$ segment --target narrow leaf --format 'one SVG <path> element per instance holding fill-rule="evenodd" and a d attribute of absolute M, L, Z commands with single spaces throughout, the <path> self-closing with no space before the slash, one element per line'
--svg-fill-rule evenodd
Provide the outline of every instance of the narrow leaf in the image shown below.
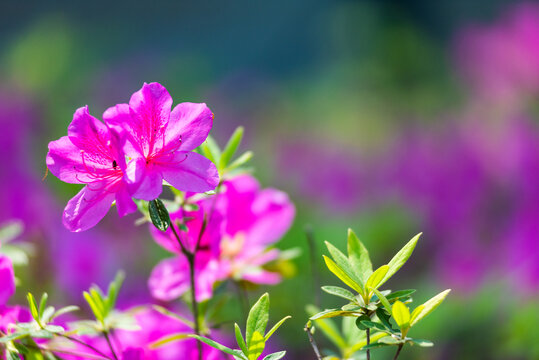
<path fill-rule="evenodd" d="M 384 279 L 380 282 L 379 287 L 384 283 L 400 269 L 408 259 L 411 255 L 416 245 L 418 240 L 422 233 L 419 233 L 406 244 L 391 260 L 388 264 L 389 268 L 388 272 L 385 274 Z"/>
<path fill-rule="evenodd" d="M 265 332 L 269 317 L 269 297 L 268 293 L 264 293 L 260 298 L 252 307 L 248 315 L 246 327 L 246 344 L 250 353 L 253 343 L 253 336 L 257 331 L 262 337 Z"/>
<path fill-rule="evenodd" d="M 349 291 L 343 288 L 335 286 L 324 286 L 320 288 L 327 293 L 346 299 L 352 302 L 356 302 L 357 300 L 355 296 Z"/>
<path fill-rule="evenodd" d="M 247 151 L 240 156 L 235 160 L 227 167 L 227 171 L 231 171 L 237 168 L 242 166 L 252 159 L 253 155 L 252 151 Z"/>
<path fill-rule="evenodd" d="M 264 340 L 267 341 L 273 334 L 286 320 L 291 318 L 291 316 L 286 316 L 274 325 L 266 335 L 265 334 Z"/>
<path fill-rule="evenodd" d="M 402 299 L 408 297 L 417 291 L 414 289 L 408 289 L 406 290 L 401 290 L 393 292 L 387 295 L 386 296 L 387 300 L 389 301 L 396 300 L 400 300 L 404 302 Z"/>
<path fill-rule="evenodd" d="M 363 289 L 363 283 L 352 267 L 350 263 L 348 258 L 338 249 L 330 243 L 326 241 L 325 243 L 331 256 L 336 264 L 343 270 L 346 272 L 349 277 Z"/>
<path fill-rule="evenodd" d="M 248 346 L 248 359 L 251 360 L 257 360 L 260 355 L 261 355 L 265 348 L 265 342 L 263 334 L 257 331 L 255 331 L 252 336 L 250 340 L 251 340 L 250 344 Z"/>
<path fill-rule="evenodd" d="M 422 347 L 431 347 L 434 345 L 431 341 L 420 339 L 409 339 L 408 342 L 410 342 L 414 344 L 418 345 Z"/>
<path fill-rule="evenodd" d="M 248 354 L 248 350 L 247 348 L 240 329 L 237 323 L 234 324 L 235 328 L 235 335 L 237 343 L 242 351 L 247 357 Z"/>
<path fill-rule="evenodd" d="M 352 229 L 348 229 L 348 254 L 350 263 L 356 273 L 365 283 L 373 271 L 372 263 L 371 262 L 368 251 L 364 245 L 355 234 Z"/>
<path fill-rule="evenodd" d="M 365 287 L 372 290 L 377 289 L 385 276 L 389 270 L 389 266 L 387 265 L 382 265 L 374 272 L 371 275 L 368 279 L 366 283 Z"/>
<path fill-rule="evenodd" d="M 39 323 L 39 314 L 34 296 L 30 293 L 28 293 L 27 296 L 27 298 L 32 316 L 34 320 Z"/>
<path fill-rule="evenodd" d="M 411 326 L 415 325 L 417 322 L 425 317 L 429 314 L 440 305 L 452 289 L 448 289 L 444 291 L 435 296 L 423 304 L 423 308 L 416 316 L 411 323 Z"/>
<path fill-rule="evenodd" d="M 339 348 L 343 348 L 347 347 L 347 343 L 340 333 L 334 322 L 330 319 L 320 319 L 315 321 L 316 328 L 321 330 L 325 336 Z M 312 305 L 307 305 L 306 310 L 309 315 L 313 315 L 319 311 L 319 309 Z"/>
<path fill-rule="evenodd" d="M 166 231 L 170 225 L 170 217 L 168 212 L 163 202 L 159 199 L 155 199 L 149 202 L 149 212 L 150 218 L 155 227 L 162 231 Z"/>
<path fill-rule="evenodd" d="M 240 357 L 244 357 L 241 351 L 229 348 L 210 339 L 200 336 L 193 334 L 188 334 L 187 337 L 196 339 L 201 341 L 206 344 L 219 350 L 223 352 L 231 355 Z"/>
<path fill-rule="evenodd" d="M 387 311 L 388 311 L 391 315 L 392 311 L 391 305 L 386 297 L 379 291 L 375 289 L 372 289 L 380 301 Z"/>
<path fill-rule="evenodd" d="M 223 151 L 219 160 L 219 164 L 218 165 L 220 169 L 225 169 L 234 155 L 242 139 L 244 131 L 243 127 L 239 126 L 241 127 L 237 127 L 227 143 Z"/>
<path fill-rule="evenodd" d="M 286 353 L 286 351 L 281 351 L 279 352 L 273 353 L 268 355 L 263 358 L 263 360 L 278 360 L 284 357 Z"/>
<path fill-rule="evenodd" d="M 340 267 L 331 259 L 323 255 L 324 260 L 329 270 L 342 281 L 351 288 L 359 293 L 363 293 L 362 287 L 353 279 Z"/>

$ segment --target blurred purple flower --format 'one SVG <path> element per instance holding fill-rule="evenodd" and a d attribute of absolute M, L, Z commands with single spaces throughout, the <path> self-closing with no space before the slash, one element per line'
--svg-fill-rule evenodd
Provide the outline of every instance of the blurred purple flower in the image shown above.
<path fill-rule="evenodd" d="M 7 256 L 0 254 L 0 305 L 6 304 L 8 300 L 15 292 L 15 285 L 13 268 L 11 260 Z"/>
<path fill-rule="evenodd" d="M 212 127 L 213 115 L 205 104 L 181 103 L 171 111 L 172 99 L 167 90 L 158 83 L 145 84 L 141 89 L 133 94 L 128 104 L 120 104 L 108 109 L 104 115 L 105 121 L 119 133 L 124 141 L 124 154 L 133 159 L 126 167 L 126 180 L 130 185 L 133 196 L 140 199 L 153 200 L 161 194 L 163 179 L 181 191 L 204 192 L 214 189 L 220 180 L 215 165 L 208 159 L 192 151 L 204 142 Z"/>
<path fill-rule="evenodd" d="M 493 25 L 487 26 L 475 25 L 464 28 L 456 38 L 456 60 L 464 79 L 470 82 L 476 94 L 482 97 L 506 103 L 518 102 L 530 95 L 537 94 L 539 90 L 539 5 L 529 2 L 516 5 L 505 17 Z"/>
<path fill-rule="evenodd" d="M 63 223 L 69 230 L 77 232 L 89 229 L 94 226 L 104 217 L 115 200 L 120 217 L 137 210 L 123 179 L 124 175 L 122 169 L 126 169 L 125 158 L 119 147 L 117 139 L 107 126 L 89 114 L 88 107 L 78 108 L 75 113 L 72 121 L 68 128 L 68 135 L 49 143 L 49 152 L 47 156 L 47 165 L 52 173 L 64 182 L 86 185 L 76 196 L 69 201 L 64 211 Z"/>

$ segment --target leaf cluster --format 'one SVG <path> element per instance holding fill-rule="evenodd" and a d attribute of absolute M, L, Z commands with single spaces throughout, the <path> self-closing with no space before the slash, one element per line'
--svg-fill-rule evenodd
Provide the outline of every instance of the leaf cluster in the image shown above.
<path fill-rule="evenodd" d="M 330 294 L 348 300 L 346 304 L 338 308 L 327 309 L 311 315 L 310 320 L 315 321 L 317 326 L 336 344 L 344 358 L 348 358 L 352 355 L 351 348 L 355 351 L 361 349 L 365 350 L 377 347 L 392 345 L 416 344 L 422 346 L 432 346 L 431 341 L 411 339 L 406 336 L 410 328 L 423 318 L 432 312 L 446 297 L 450 290 L 444 291 L 418 307 L 411 312 L 406 304 L 412 302 L 413 289 L 394 291 L 389 290 L 379 291 L 380 287 L 388 280 L 404 265 L 411 255 L 421 234 L 415 236 L 387 263 L 374 270 L 368 251 L 353 231 L 348 229 L 347 256 L 330 243 L 325 242 L 331 257 L 323 256 L 327 267 L 331 272 L 353 291 L 338 286 L 323 286 L 322 290 Z M 357 328 L 362 331 L 367 331 L 371 333 L 370 342 L 359 341 L 355 344 L 343 341 L 344 338 L 327 319 L 335 317 L 348 317 L 354 319 Z M 391 323 L 391 317 L 396 326 Z"/>

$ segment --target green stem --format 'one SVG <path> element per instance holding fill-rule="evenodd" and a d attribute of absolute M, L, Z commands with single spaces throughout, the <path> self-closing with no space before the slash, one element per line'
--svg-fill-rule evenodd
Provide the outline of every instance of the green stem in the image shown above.
<path fill-rule="evenodd" d="M 370 343 L 370 328 L 367 328 L 366 331 L 366 345 L 368 346 Z M 367 349 L 366 352 L 366 356 L 367 360 L 370 360 L 370 349 Z"/>
<path fill-rule="evenodd" d="M 118 358 L 116 354 L 113 346 L 110 339 L 108 331 L 103 331 L 103 334 L 105 338 L 110 349 L 114 359 L 117 360 L 118 360 Z"/>
<path fill-rule="evenodd" d="M 105 358 L 110 359 L 112 359 L 98 349 L 91 345 L 86 343 L 83 341 L 78 339 L 64 334 L 61 334 L 57 336 L 59 336 L 71 341 L 77 343 L 90 349 L 96 353 L 97 354 Z"/>

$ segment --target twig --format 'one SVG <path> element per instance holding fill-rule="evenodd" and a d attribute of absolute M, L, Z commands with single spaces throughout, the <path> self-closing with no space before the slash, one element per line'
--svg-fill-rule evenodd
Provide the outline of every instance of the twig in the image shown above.
<path fill-rule="evenodd" d="M 404 344 L 400 344 L 397 349 L 396 353 L 393 359 L 394 360 L 396 360 L 398 357 L 402 349 L 403 345 Z"/>
<path fill-rule="evenodd" d="M 368 346 L 370 343 L 370 328 L 367 328 L 366 331 L 366 345 Z M 366 356 L 367 360 L 370 360 L 370 349 L 367 349 L 366 352 Z"/>
<path fill-rule="evenodd" d="M 103 331 L 103 334 L 105 338 L 110 349 L 114 359 L 117 360 L 118 360 L 118 358 L 115 351 L 110 339 L 108 331 Z"/>
<path fill-rule="evenodd" d="M 314 339 L 311 332 L 311 327 L 309 323 L 309 321 L 305 326 L 304 330 L 306 331 L 309 338 L 310 343 L 313 349 L 318 360 L 322 360 L 322 357 L 319 350 L 315 340 Z"/>
<path fill-rule="evenodd" d="M 90 349 L 101 356 L 108 359 L 112 359 L 111 358 L 101 351 L 93 346 L 89 344 L 88 344 L 81 340 L 64 334 L 58 334 L 58 336 L 62 337 L 71 341 L 77 343 Z"/>

